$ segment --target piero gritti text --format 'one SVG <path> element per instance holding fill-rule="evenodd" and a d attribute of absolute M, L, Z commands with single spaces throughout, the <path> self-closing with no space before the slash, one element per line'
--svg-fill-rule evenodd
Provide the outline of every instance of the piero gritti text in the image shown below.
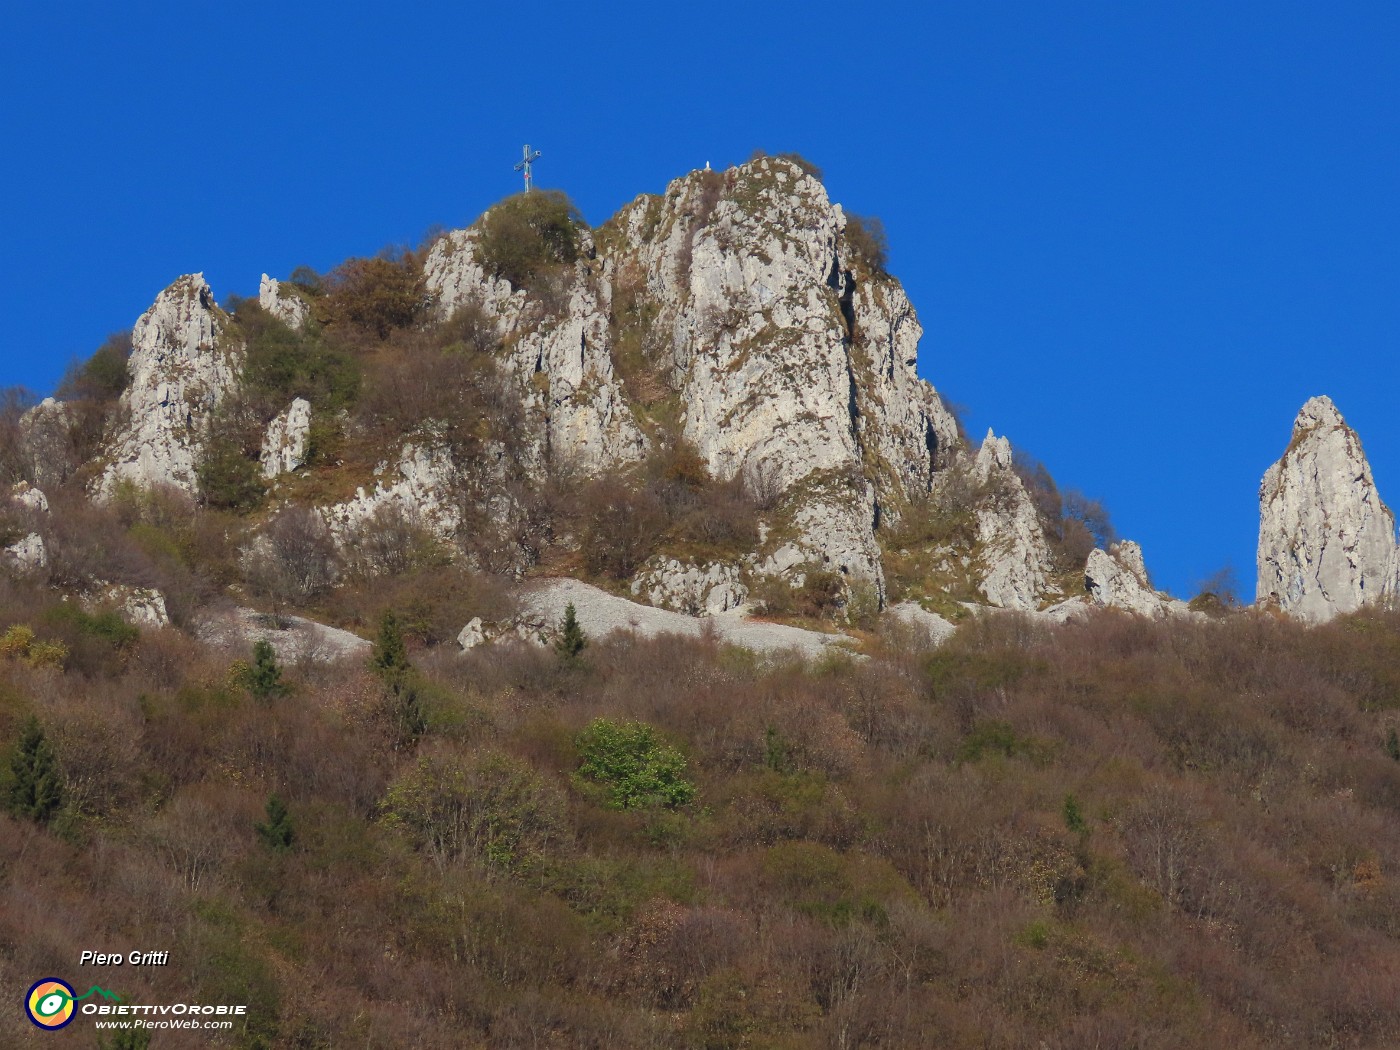
<path fill-rule="evenodd" d="M 84 949 L 80 956 L 79 965 L 108 966 L 122 965 L 143 966 L 163 966 L 168 963 L 169 951 L 132 951 L 128 954 L 116 953 L 103 953 Z"/>

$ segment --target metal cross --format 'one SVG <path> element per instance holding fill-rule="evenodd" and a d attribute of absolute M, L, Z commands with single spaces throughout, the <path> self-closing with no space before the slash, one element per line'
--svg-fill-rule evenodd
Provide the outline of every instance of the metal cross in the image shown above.
<path fill-rule="evenodd" d="M 533 151 L 527 143 L 523 148 L 523 159 L 514 166 L 514 170 L 523 172 L 525 184 L 525 191 L 529 192 L 532 188 L 532 163 L 541 157 L 542 153 L 537 150 Z"/>

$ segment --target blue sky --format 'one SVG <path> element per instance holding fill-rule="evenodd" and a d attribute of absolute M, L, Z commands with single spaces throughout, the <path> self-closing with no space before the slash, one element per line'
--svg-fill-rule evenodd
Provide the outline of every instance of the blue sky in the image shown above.
<path fill-rule="evenodd" d="M 1188 597 L 1198 580 L 1229 562 L 1251 596 L 1259 475 L 1286 445 L 1292 417 L 1308 395 L 1329 393 L 1363 439 L 1383 494 L 1400 504 L 1400 419 L 1395 411 L 1400 304 L 1400 4 L 1129 2 L 850 4 L 409 4 L 373 11 L 311 0 L 296 4 L 9 4 L 0 19 L 0 313 L 0 382 L 50 391 L 67 362 L 133 322 L 160 289 L 181 273 L 203 270 L 219 296 L 254 293 L 262 270 L 278 275 L 418 239 L 428 227 L 462 225 L 519 185 L 511 168 L 524 141 L 544 150 L 537 183 L 567 190 L 593 223 L 692 167 L 742 162 L 756 148 L 799 151 L 824 168 L 832 199 L 886 222 L 894 271 L 905 283 L 926 327 L 920 368 L 980 434 L 990 425 L 1045 462 L 1060 483 L 1105 500 L 1122 534 L 1140 540 L 1156 582 Z"/>

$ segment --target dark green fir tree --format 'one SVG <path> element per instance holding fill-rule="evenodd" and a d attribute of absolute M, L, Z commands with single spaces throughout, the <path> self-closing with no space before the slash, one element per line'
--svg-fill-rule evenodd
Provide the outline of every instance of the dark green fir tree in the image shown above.
<path fill-rule="evenodd" d="M 275 793 L 270 796 L 266 805 L 266 823 L 256 823 L 255 828 L 263 844 L 275 852 L 286 852 L 290 850 L 295 840 L 295 829 L 285 804 Z"/>
<path fill-rule="evenodd" d="M 584 632 L 577 620 L 575 606 L 570 602 L 566 607 L 565 614 L 560 626 L 559 636 L 555 643 L 555 649 L 565 663 L 575 663 L 588 643 Z"/>
<path fill-rule="evenodd" d="M 10 761 L 11 781 L 9 797 L 9 809 L 16 815 L 42 824 L 50 820 L 62 805 L 63 797 L 62 780 L 56 757 L 36 717 L 31 715 L 25 722 L 19 739 L 13 747 Z"/>

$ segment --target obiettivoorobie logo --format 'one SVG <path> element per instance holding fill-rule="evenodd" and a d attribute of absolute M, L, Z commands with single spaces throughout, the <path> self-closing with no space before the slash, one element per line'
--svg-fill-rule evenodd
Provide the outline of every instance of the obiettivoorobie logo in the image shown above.
<path fill-rule="evenodd" d="M 80 997 L 70 984 L 58 978 L 45 978 L 33 984 L 26 995 L 25 1006 L 27 1015 L 34 1024 L 42 1029 L 53 1030 L 63 1028 L 71 1022 L 75 1014 L 75 1003 L 96 994 L 107 1000 L 120 1002 L 120 997 L 109 991 L 94 985 Z"/>

